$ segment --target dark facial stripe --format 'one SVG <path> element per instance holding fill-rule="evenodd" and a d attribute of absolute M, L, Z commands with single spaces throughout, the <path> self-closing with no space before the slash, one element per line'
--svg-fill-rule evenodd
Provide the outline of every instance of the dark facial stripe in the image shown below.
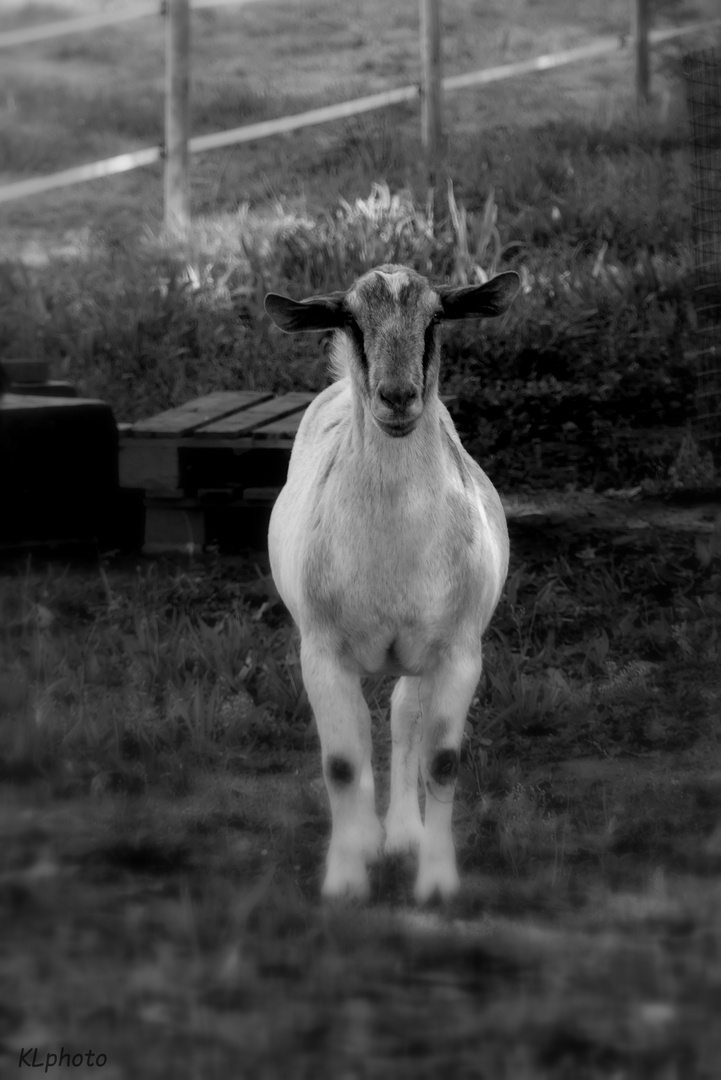
<path fill-rule="evenodd" d="M 364 366 L 368 367 L 368 361 L 365 351 L 363 334 L 357 322 L 353 317 L 349 317 L 345 327 L 352 339 L 355 345 Z"/>
<path fill-rule="evenodd" d="M 366 392 L 369 392 L 369 362 L 365 350 L 363 334 L 358 324 L 353 316 L 349 314 L 346 322 L 344 328 L 349 335 L 356 349 L 361 365 Z"/>
<path fill-rule="evenodd" d="M 427 377 L 428 371 L 434 356 L 436 340 L 437 324 L 433 321 L 426 327 L 424 338 L 423 371 L 423 382 L 422 395 L 425 399 Z"/>

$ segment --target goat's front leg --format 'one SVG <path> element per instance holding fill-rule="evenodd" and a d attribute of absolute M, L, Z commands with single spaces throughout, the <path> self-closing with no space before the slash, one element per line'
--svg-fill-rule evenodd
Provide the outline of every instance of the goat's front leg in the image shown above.
<path fill-rule="evenodd" d="M 385 823 L 386 836 L 384 849 L 386 854 L 399 854 L 418 851 L 423 833 L 423 825 L 420 814 L 418 796 L 418 783 L 421 723 L 420 677 L 401 677 L 395 687 L 391 699 L 391 729 L 392 743 L 390 801 Z"/>
<path fill-rule="evenodd" d="M 306 636 L 301 639 L 301 664 L 304 682 L 315 717 L 321 744 L 323 771 L 331 807 L 332 831 L 322 892 L 324 896 L 367 898 L 369 891 L 367 863 L 377 859 L 382 841 L 382 828 L 376 814 L 372 758 L 370 713 L 362 693 L 359 675 L 343 665 L 325 642 Z"/>
<path fill-rule="evenodd" d="M 419 903 L 427 901 L 437 894 L 443 899 L 451 898 L 458 891 L 459 883 L 452 833 L 452 808 L 460 757 L 460 747 L 468 710 L 481 673 L 481 650 L 478 642 L 476 655 L 450 653 L 436 670 L 421 680 L 421 698 L 423 737 L 420 758 L 421 773 L 425 789 L 425 807 L 424 826 L 419 849 L 418 872 L 414 896 Z"/>

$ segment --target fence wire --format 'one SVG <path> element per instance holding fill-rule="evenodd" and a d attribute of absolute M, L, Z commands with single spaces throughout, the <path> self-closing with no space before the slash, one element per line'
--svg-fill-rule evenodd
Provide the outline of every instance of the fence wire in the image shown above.
<path fill-rule="evenodd" d="M 683 60 L 691 135 L 692 186 L 692 223 L 695 273 L 695 303 L 697 326 L 697 415 L 699 439 L 716 455 L 721 455 L 721 49 L 709 49 L 688 54 Z"/>

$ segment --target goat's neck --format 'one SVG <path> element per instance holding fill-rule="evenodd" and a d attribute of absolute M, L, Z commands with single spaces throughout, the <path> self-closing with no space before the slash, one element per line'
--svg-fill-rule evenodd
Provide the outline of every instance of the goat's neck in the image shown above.
<path fill-rule="evenodd" d="M 369 487 L 387 492 L 395 490 L 399 492 L 422 488 L 437 495 L 447 486 L 447 470 L 445 463 L 447 449 L 440 416 L 439 401 L 436 390 L 431 390 L 425 408 L 416 428 L 410 435 L 399 438 L 389 437 L 379 430 L 371 415 L 369 406 L 358 393 L 353 393 L 353 413 L 350 434 L 350 457 L 356 477 L 367 491 Z"/>

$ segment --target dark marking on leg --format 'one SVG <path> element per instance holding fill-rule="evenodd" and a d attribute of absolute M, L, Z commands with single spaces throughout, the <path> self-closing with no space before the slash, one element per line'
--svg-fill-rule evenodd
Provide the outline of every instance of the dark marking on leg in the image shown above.
<path fill-rule="evenodd" d="M 431 764 L 430 771 L 430 778 L 436 783 L 442 786 L 448 786 L 454 783 L 458 775 L 459 763 L 459 756 L 458 752 L 452 749 L 443 749 L 436 753 Z"/>
<path fill-rule="evenodd" d="M 350 785 L 354 778 L 354 769 L 352 764 L 346 759 L 337 755 L 329 755 L 326 761 L 326 774 L 330 782 L 339 787 L 344 787 Z"/>

